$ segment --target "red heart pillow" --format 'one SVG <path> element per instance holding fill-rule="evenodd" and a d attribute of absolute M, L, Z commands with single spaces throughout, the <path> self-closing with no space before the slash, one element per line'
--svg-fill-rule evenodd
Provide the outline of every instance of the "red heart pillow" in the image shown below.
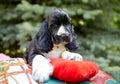
<path fill-rule="evenodd" d="M 53 73 L 52 75 L 53 77 L 58 79 L 62 81 L 69 82 L 78 82 L 87 80 L 97 74 L 98 70 L 98 68 L 96 64 L 92 62 L 87 60 L 79 61 L 68 60 L 56 58 L 57 59 L 51 59 L 51 63 L 54 67 Z"/>

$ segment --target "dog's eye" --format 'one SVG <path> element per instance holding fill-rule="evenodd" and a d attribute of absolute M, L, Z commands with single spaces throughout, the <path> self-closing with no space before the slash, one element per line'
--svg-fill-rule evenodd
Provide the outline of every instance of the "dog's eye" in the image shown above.
<path fill-rule="evenodd" d="M 51 28 L 55 28 L 59 25 L 55 24 L 51 24 L 50 26 Z"/>

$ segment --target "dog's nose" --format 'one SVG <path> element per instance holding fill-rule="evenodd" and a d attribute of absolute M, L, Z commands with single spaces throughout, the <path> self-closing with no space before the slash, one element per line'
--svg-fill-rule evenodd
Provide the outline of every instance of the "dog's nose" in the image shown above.
<path fill-rule="evenodd" d="M 60 33 L 62 34 L 56 36 L 63 38 L 66 37 L 69 37 L 69 33 Z"/>
<path fill-rule="evenodd" d="M 57 38 L 61 41 L 66 42 L 70 42 L 70 35 L 66 33 L 64 33 L 60 35 L 57 35 Z"/>
<path fill-rule="evenodd" d="M 69 35 L 67 34 L 61 34 L 59 37 L 64 40 L 67 40 L 69 37 Z"/>

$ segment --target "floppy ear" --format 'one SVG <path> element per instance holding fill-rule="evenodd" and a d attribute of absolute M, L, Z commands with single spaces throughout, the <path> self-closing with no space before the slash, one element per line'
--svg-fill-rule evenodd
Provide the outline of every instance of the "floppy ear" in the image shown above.
<path fill-rule="evenodd" d="M 47 52 L 51 50 L 53 46 L 53 43 L 52 42 L 50 33 L 48 29 L 48 20 L 45 20 L 42 24 L 40 29 L 36 36 L 35 36 L 34 40 L 35 50 L 38 52 Z"/>
<path fill-rule="evenodd" d="M 71 30 L 72 36 L 72 41 L 65 46 L 70 50 L 75 50 L 79 48 L 79 43 L 77 41 L 77 37 L 74 31 L 73 26 Z"/>

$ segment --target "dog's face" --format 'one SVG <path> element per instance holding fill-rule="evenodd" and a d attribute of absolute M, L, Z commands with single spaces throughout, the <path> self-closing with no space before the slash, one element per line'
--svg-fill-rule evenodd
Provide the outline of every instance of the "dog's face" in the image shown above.
<path fill-rule="evenodd" d="M 73 28 L 72 30 L 72 26 L 70 18 L 64 11 L 60 9 L 57 9 L 53 11 L 49 14 L 48 19 L 49 17 L 48 22 L 48 28 L 52 36 L 52 39 L 55 44 L 58 44 L 63 42 L 68 43 L 72 41 L 72 33 L 71 35 Z"/>

